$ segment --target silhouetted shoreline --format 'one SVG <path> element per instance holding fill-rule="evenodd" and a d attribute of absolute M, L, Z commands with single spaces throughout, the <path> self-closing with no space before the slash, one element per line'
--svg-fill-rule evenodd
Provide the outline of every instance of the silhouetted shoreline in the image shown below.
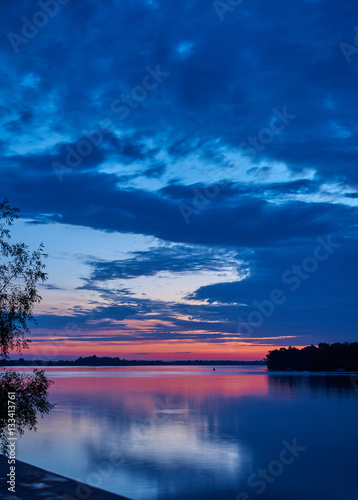
<path fill-rule="evenodd" d="M 271 351 L 267 354 L 267 366 L 269 370 L 280 371 L 311 371 L 316 372 L 327 371 L 358 372 L 358 342 L 349 343 L 345 343 L 335 343 L 330 345 L 326 343 L 320 343 L 317 347 L 313 345 L 307 346 L 301 349 L 293 348 L 282 348 Z"/>
<path fill-rule="evenodd" d="M 358 372 L 358 342 L 346 343 L 333 344 L 321 343 L 317 346 L 311 345 L 300 349 L 293 347 L 276 349 L 268 353 L 265 360 L 246 361 L 242 360 L 176 360 L 172 361 L 156 360 L 129 360 L 116 357 L 99 357 L 95 355 L 84 357 L 80 357 L 74 360 L 43 360 L 39 359 L 29 360 L 22 359 L 1 361 L 0 366 L 13 367 L 30 366 L 45 367 L 68 366 L 119 366 L 198 366 L 266 366 L 271 371 L 289 371 L 334 372 L 338 371 Z"/>
<path fill-rule="evenodd" d="M 59 360 L 55 361 L 51 360 L 47 361 L 41 360 L 27 360 L 23 359 L 2 361 L 0 366 L 86 366 L 158 366 L 193 365 L 221 366 L 224 365 L 234 365 L 244 366 L 257 365 L 266 366 L 266 360 L 248 361 L 214 360 L 178 360 L 174 361 L 152 360 L 131 360 L 121 359 L 118 357 L 98 357 L 94 354 L 93 356 L 83 357 L 82 356 L 73 361 L 69 360 Z"/>

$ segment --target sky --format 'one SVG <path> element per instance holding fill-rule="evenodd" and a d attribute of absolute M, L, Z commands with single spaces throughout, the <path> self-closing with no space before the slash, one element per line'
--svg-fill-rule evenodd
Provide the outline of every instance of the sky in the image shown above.
<path fill-rule="evenodd" d="M 33 248 L 45 243 L 48 280 L 39 287 L 43 300 L 36 308 L 37 325 L 31 328 L 32 345 L 25 357 L 52 359 L 96 354 L 139 359 L 261 359 L 275 347 L 357 340 L 357 244 L 358 32 L 355 2 L 332 0 L 263 1 L 259 0 L 122 1 L 66 0 L 2 0 L 0 56 L 2 71 L 0 77 L 0 196 L 22 211 L 12 230 L 13 241 L 24 241 Z"/>

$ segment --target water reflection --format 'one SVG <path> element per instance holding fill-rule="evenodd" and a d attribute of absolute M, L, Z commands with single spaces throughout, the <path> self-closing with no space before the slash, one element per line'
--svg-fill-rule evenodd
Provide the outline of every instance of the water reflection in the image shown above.
<path fill-rule="evenodd" d="M 343 453 L 345 458 L 354 452 L 354 443 L 358 444 L 356 426 L 358 397 L 348 377 L 310 376 L 289 374 L 269 374 L 261 366 L 251 370 L 232 367 L 221 367 L 215 373 L 206 367 L 123 368 L 71 369 L 53 369 L 48 375 L 56 382 L 51 389 L 51 399 L 57 406 L 34 436 L 28 434 L 20 441 L 18 458 L 53 471 L 135 499 L 234 499 L 239 492 L 246 492 L 251 499 L 258 497 L 247 481 L 251 474 L 277 457 L 284 440 L 291 442 L 295 437 L 308 450 L 266 489 L 259 499 L 308 499 L 307 488 L 315 488 L 314 500 L 340 498 L 331 495 L 338 491 L 349 499 L 354 475 L 350 475 L 348 466 L 337 459 Z M 333 473 L 327 481 L 327 470 L 336 470 L 339 464 L 340 477 Z"/>
<path fill-rule="evenodd" d="M 275 373 L 270 373 L 268 377 L 268 388 L 270 394 L 288 394 L 292 393 L 309 394 L 313 396 L 318 396 L 321 394 L 328 396 L 332 395 L 345 398 L 356 398 L 358 394 L 352 380 L 354 377 L 348 374 L 337 375 L 333 374 L 326 374 L 322 373 L 316 374 L 303 373 L 299 374 Z"/>
<path fill-rule="evenodd" d="M 17 437 L 23 435 L 26 430 L 36 430 L 38 412 L 42 416 L 48 413 L 52 409 L 52 405 L 48 401 L 48 390 L 52 382 L 47 379 L 43 370 L 34 370 L 32 375 L 18 373 L 13 370 L 3 370 L 0 374 L 0 453 L 8 455 L 10 450 L 16 448 L 16 443 Z"/>

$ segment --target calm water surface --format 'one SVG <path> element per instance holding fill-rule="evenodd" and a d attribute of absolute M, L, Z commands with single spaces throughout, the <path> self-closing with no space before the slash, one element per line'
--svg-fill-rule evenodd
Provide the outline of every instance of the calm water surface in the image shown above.
<path fill-rule="evenodd" d="M 47 368 L 47 374 L 55 382 L 51 388 L 50 399 L 56 406 L 52 413 L 39 420 L 37 433 L 27 432 L 17 443 L 17 458 L 40 467 L 136 500 L 192 499 L 219 500 L 341 500 L 358 500 L 357 464 L 358 452 L 358 395 L 348 375 L 270 374 L 262 367 L 218 367 L 214 373 L 210 367 L 180 367 L 72 368 Z"/>

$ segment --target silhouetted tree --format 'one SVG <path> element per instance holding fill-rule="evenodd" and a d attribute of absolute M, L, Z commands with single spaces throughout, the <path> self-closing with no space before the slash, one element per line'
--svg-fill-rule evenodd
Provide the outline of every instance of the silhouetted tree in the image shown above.
<path fill-rule="evenodd" d="M 9 351 L 14 349 L 19 352 L 28 346 L 29 339 L 25 339 L 25 335 L 29 333 L 28 324 L 35 321 L 32 314 L 34 305 L 42 300 L 36 288 L 39 281 L 43 281 L 48 278 L 44 270 L 45 266 L 42 260 L 47 256 L 43 251 L 43 243 L 36 251 L 30 251 L 28 246 L 24 243 L 9 243 L 10 235 L 9 229 L 17 215 L 18 209 L 11 208 L 7 200 L 0 204 L 0 333 L 0 356 L 6 358 Z"/>
<path fill-rule="evenodd" d="M 307 346 L 301 349 L 289 347 L 288 349 L 282 348 L 278 350 L 271 351 L 266 355 L 268 369 L 273 370 L 295 370 L 318 371 L 332 371 L 337 370 L 358 371 L 358 342 L 349 343 L 337 343 L 333 344 L 321 343 L 317 347 L 313 345 Z"/>
<path fill-rule="evenodd" d="M 15 393 L 15 398 L 14 402 L 16 409 L 15 411 L 16 431 L 17 435 L 22 435 L 26 429 L 31 430 L 36 430 L 37 418 L 37 411 L 42 416 L 50 411 L 54 406 L 48 402 L 48 388 L 52 382 L 47 379 L 43 370 L 35 369 L 33 376 L 21 374 L 11 370 L 5 372 L 0 378 L 0 452 L 6 455 L 8 440 L 8 393 Z"/>
<path fill-rule="evenodd" d="M 19 352 L 28 347 L 29 340 L 24 337 L 29 333 L 28 322 L 35 322 L 33 315 L 33 308 L 36 303 L 40 302 L 41 298 L 37 290 L 37 283 L 47 278 L 43 261 L 46 256 L 42 243 L 36 251 L 30 251 L 28 246 L 24 243 L 10 243 L 10 233 L 9 228 L 17 217 L 18 209 L 10 207 L 9 202 L 6 200 L 0 203 L 0 357 L 4 360 L 9 358 L 9 351 L 14 350 Z M 0 444 L 2 453 L 6 453 L 8 414 L 8 393 L 15 392 L 15 411 L 16 429 L 19 434 L 23 433 L 25 428 L 36 429 L 36 412 L 48 413 L 52 406 L 48 401 L 48 389 L 51 383 L 46 377 L 43 370 L 35 370 L 33 376 L 20 374 L 13 371 L 5 371 L 0 377 Z"/>

